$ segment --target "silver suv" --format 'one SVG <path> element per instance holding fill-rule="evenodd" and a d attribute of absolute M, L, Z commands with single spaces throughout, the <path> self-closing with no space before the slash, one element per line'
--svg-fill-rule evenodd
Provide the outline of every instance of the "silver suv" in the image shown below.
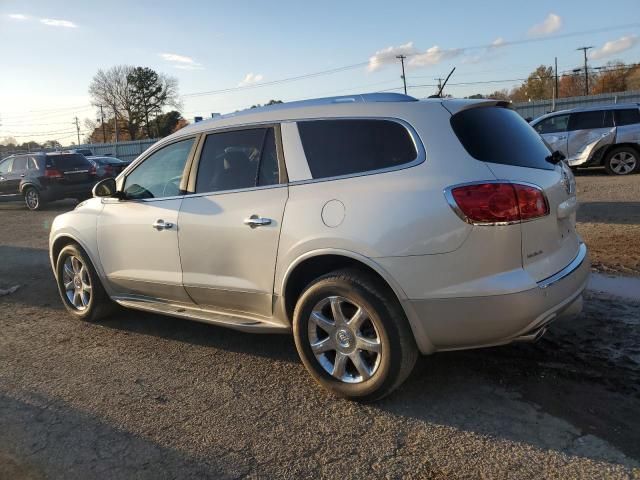
<path fill-rule="evenodd" d="M 341 396 L 365 401 L 380 398 L 400 385 L 412 369 L 418 354 L 537 340 L 553 320 L 579 313 L 589 270 L 587 249 L 575 231 L 575 184 L 571 171 L 557 160 L 540 137 L 517 113 L 501 102 L 433 99 L 422 101 L 404 95 L 373 94 L 298 102 L 255 109 L 191 125 L 155 144 L 116 178 L 103 180 L 94 187 L 94 197 L 55 219 L 50 236 L 50 257 L 63 303 L 76 318 L 95 322 L 110 313 L 114 305 L 210 323 L 249 332 L 291 332 L 304 365 L 321 385 Z"/>
<path fill-rule="evenodd" d="M 599 106 L 554 112 L 535 119 L 531 124 L 552 148 L 562 153 L 566 158 L 568 165 L 573 168 L 595 166 L 604 166 L 607 172 L 614 175 L 625 175 L 640 172 L 640 110 L 638 104 L 616 104 L 618 105 Z"/>

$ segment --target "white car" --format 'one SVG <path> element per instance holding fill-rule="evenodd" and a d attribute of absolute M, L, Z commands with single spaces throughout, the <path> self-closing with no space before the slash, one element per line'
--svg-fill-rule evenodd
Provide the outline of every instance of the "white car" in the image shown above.
<path fill-rule="evenodd" d="M 553 320 L 579 313 L 590 268 L 586 248 L 575 230 L 576 195 L 573 176 L 525 121 L 504 103 L 489 100 L 417 99 L 398 94 L 372 94 L 289 103 L 240 112 L 191 125 L 156 143 L 116 178 L 103 180 L 94 187 L 94 197 L 55 219 L 50 234 L 50 257 L 63 303 L 75 317 L 94 322 L 111 313 L 113 304 L 254 332 L 293 332 L 299 355 L 312 376 L 327 389 L 347 398 L 372 401 L 391 392 L 407 378 L 419 354 L 537 340 Z"/>

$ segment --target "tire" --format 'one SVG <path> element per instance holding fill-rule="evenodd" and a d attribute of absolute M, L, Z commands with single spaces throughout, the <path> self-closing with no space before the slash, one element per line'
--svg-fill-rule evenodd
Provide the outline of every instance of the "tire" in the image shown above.
<path fill-rule="evenodd" d="M 29 210 L 35 211 L 40 210 L 44 207 L 44 202 L 40 193 L 36 188 L 32 187 L 26 187 L 23 192 L 23 196 L 25 201 L 25 204 Z"/>
<path fill-rule="evenodd" d="M 624 146 L 615 148 L 608 152 L 604 160 L 604 165 L 608 174 L 613 175 L 626 175 L 635 173 L 640 170 L 640 155 L 637 150 L 627 146 Z"/>
<path fill-rule="evenodd" d="M 342 270 L 327 274 L 313 281 L 303 292 L 298 300 L 294 311 L 293 330 L 296 347 L 303 363 L 315 380 L 326 389 L 341 397 L 366 402 L 377 400 L 387 395 L 397 388 L 410 374 L 418 356 L 418 350 L 410 327 L 399 303 L 376 278 L 356 270 Z M 311 348 L 313 343 L 316 348 L 316 352 Z M 340 321 L 341 315 L 347 322 Z"/>
<path fill-rule="evenodd" d="M 106 293 L 94 268 L 85 252 L 76 244 L 69 244 L 62 249 L 56 261 L 56 271 L 58 291 L 66 309 L 75 317 L 88 322 L 96 322 L 113 313 L 115 306 Z"/>

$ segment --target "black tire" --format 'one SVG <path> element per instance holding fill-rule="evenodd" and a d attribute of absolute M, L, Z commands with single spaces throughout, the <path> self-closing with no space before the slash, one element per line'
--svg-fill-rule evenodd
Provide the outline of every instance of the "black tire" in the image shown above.
<path fill-rule="evenodd" d="M 612 149 L 608 152 L 604 159 L 604 165 L 606 172 L 610 175 L 627 175 L 637 173 L 640 169 L 640 155 L 637 150 L 629 146 L 623 146 Z"/>
<path fill-rule="evenodd" d="M 78 244 L 69 244 L 61 250 L 56 261 L 56 272 L 58 291 L 65 308 L 75 317 L 88 322 L 96 322 L 112 314 L 115 308 L 115 304 L 111 301 L 103 287 L 94 267 L 83 249 Z M 86 305 L 79 309 L 67 295 L 67 290 L 65 286 L 65 281 L 70 277 L 65 277 L 65 264 L 69 258 L 71 262 L 74 257 L 78 259 L 86 269 L 80 276 L 89 281 L 88 283 L 91 288 Z M 87 282 L 81 281 L 83 284 Z"/>
<path fill-rule="evenodd" d="M 29 210 L 35 211 L 40 210 L 44 207 L 44 202 L 40 193 L 35 187 L 28 186 L 23 191 L 23 195 L 25 202 L 25 204 Z"/>
<path fill-rule="evenodd" d="M 345 398 L 366 402 L 377 400 L 387 395 L 397 388 L 410 375 L 418 355 L 418 351 L 411 329 L 400 305 L 391 291 L 376 278 L 358 270 L 340 270 L 323 276 L 312 282 L 303 292 L 297 302 L 294 313 L 293 330 L 296 348 L 306 368 L 320 385 L 337 395 Z M 326 301 L 331 297 L 346 299 L 341 308 L 362 308 L 368 314 L 363 324 L 379 341 L 380 355 L 355 348 L 358 336 L 364 334 L 360 331 L 357 336 L 352 336 L 351 353 L 340 353 L 341 357 L 347 356 L 344 375 L 349 376 L 349 370 L 361 380 L 357 383 L 349 383 L 334 376 L 325 368 L 331 360 L 331 351 L 320 354 L 325 367 L 312 350 L 310 332 L 316 329 L 317 323 L 310 318 L 314 308 Z M 354 353 L 375 365 L 370 378 L 366 379 L 352 360 Z M 333 370 L 336 370 L 338 350 L 344 348 L 339 329 L 335 327 L 334 333 L 319 341 L 331 339 L 336 346 L 334 350 Z M 331 304 L 328 308 L 333 312 Z"/>

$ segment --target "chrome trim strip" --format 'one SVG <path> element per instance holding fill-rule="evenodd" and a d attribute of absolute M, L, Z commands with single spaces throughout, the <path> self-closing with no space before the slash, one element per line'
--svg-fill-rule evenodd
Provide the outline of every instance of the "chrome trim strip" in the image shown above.
<path fill-rule="evenodd" d="M 541 281 L 537 282 L 538 288 L 544 289 L 563 279 L 571 274 L 582 265 L 587 256 L 587 248 L 585 243 L 581 243 L 579 247 L 578 253 L 574 259 L 565 267 L 561 270 L 553 275 Z"/>
<path fill-rule="evenodd" d="M 535 184 L 524 181 L 514 181 L 503 179 L 497 179 L 493 180 L 485 180 L 475 181 L 457 184 L 447 187 L 443 191 L 446 201 L 460 219 L 469 224 L 479 226 L 505 226 L 524 223 L 537 220 L 543 217 L 537 217 L 529 219 L 506 222 L 474 222 L 465 215 L 459 207 L 452 194 L 452 190 L 456 188 L 465 186 L 483 184 L 504 183 L 524 185 L 534 188 L 540 191 L 545 199 L 550 214 L 550 206 L 547 196 L 542 188 Z"/>

